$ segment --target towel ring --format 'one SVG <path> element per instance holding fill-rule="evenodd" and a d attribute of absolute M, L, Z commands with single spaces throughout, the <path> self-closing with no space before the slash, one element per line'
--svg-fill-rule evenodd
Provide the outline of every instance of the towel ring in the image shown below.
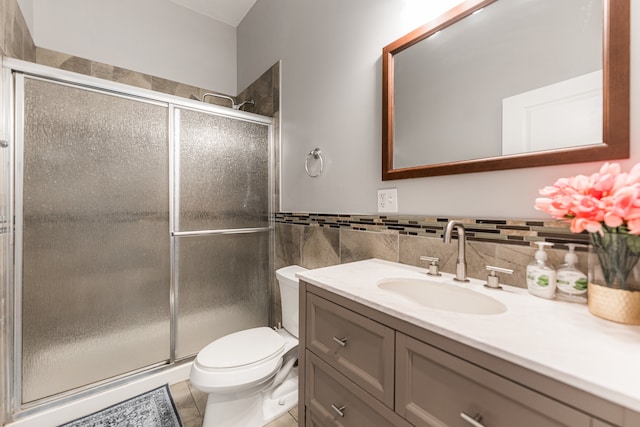
<path fill-rule="evenodd" d="M 308 176 L 314 178 L 319 177 L 322 173 L 324 168 L 324 164 L 320 148 L 315 148 L 309 152 L 305 160 L 305 170 Z M 319 170 L 315 174 L 310 171 L 310 160 L 313 160 L 314 162 L 319 161 Z"/>

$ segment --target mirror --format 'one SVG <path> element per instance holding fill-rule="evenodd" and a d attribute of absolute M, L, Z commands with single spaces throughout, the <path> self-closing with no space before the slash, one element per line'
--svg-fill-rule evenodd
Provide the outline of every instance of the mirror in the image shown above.
<path fill-rule="evenodd" d="M 383 48 L 383 180 L 410 178 L 625 158 L 629 157 L 629 0 L 468 0 L 436 19 Z"/>

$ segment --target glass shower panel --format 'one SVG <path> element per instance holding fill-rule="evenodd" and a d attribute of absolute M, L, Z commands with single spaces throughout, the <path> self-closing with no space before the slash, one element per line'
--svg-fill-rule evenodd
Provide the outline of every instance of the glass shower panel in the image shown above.
<path fill-rule="evenodd" d="M 175 224 L 178 232 L 175 242 L 177 260 L 176 267 L 177 299 L 176 358 L 180 359 L 195 354 L 211 341 L 229 333 L 248 328 L 267 325 L 269 290 L 270 198 L 270 156 L 269 125 L 180 108 L 176 113 L 180 125 L 176 127 L 178 146 L 177 166 L 178 212 Z M 238 233 L 238 229 L 244 229 L 252 233 Z"/>
<path fill-rule="evenodd" d="M 231 332 L 267 324 L 269 296 L 268 292 L 269 270 L 269 232 L 262 233 L 182 237 L 177 239 L 179 286 L 176 358 L 180 359 L 195 354 L 213 340 Z"/>
<path fill-rule="evenodd" d="M 163 105 L 36 79 L 24 78 L 24 143 L 22 259 L 22 400 L 29 402 L 156 364 L 167 363 L 170 356 L 170 276 L 168 108 Z"/>
<path fill-rule="evenodd" d="M 180 149 L 179 156 L 179 214 L 177 230 L 184 231 L 219 229 L 230 229 L 252 227 L 267 227 L 269 220 L 269 127 L 264 124 L 189 110 L 179 110 L 180 119 L 179 134 Z"/>

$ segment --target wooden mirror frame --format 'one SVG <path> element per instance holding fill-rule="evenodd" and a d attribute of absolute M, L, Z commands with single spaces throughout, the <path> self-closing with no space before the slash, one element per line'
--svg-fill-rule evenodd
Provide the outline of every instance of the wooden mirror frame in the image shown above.
<path fill-rule="evenodd" d="M 382 181 L 391 180 L 490 171 L 585 162 L 627 158 L 630 154 L 629 140 L 630 112 L 629 100 L 630 78 L 630 0 L 603 0 L 603 145 L 560 149 L 549 152 L 537 152 L 459 161 L 397 169 L 393 168 L 394 128 L 394 55 L 408 48 L 497 0 L 468 0 L 436 19 L 418 28 L 383 48 L 382 157 Z"/>

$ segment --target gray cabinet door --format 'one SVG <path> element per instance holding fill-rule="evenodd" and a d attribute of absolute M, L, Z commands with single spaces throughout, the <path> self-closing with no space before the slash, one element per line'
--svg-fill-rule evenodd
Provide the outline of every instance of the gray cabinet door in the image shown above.
<path fill-rule="evenodd" d="M 484 425 L 494 427 L 551 427 L 556 426 L 589 427 L 591 419 L 586 415 L 547 397 L 465 361 L 403 334 L 397 332 L 396 341 L 397 347 L 396 411 L 410 422 L 417 426 L 439 427 L 443 426 L 456 427 L 469 427 L 473 425 Z M 475 424 L 464 417 L 472 419 L 481 424 Z"/>
<path fill-rule="evenodd" d="M 308 293 L 307 304 L 307 347 L 365 390 L 391 408 L 393 408 L 394 344 L 394 330 L 317 296 Z"/>
<path fill-rule="evenodd" d="M 309 413 L 307 417 L 307 425 L 317 426 L 374 427 L 385 427 L 390 426 L 407 427 L 411 426 L 391 410 L 377 400 L 373 398 L 327 364 L 318 357 L 307 351 L 306 378 L 306 403 Z"/>

